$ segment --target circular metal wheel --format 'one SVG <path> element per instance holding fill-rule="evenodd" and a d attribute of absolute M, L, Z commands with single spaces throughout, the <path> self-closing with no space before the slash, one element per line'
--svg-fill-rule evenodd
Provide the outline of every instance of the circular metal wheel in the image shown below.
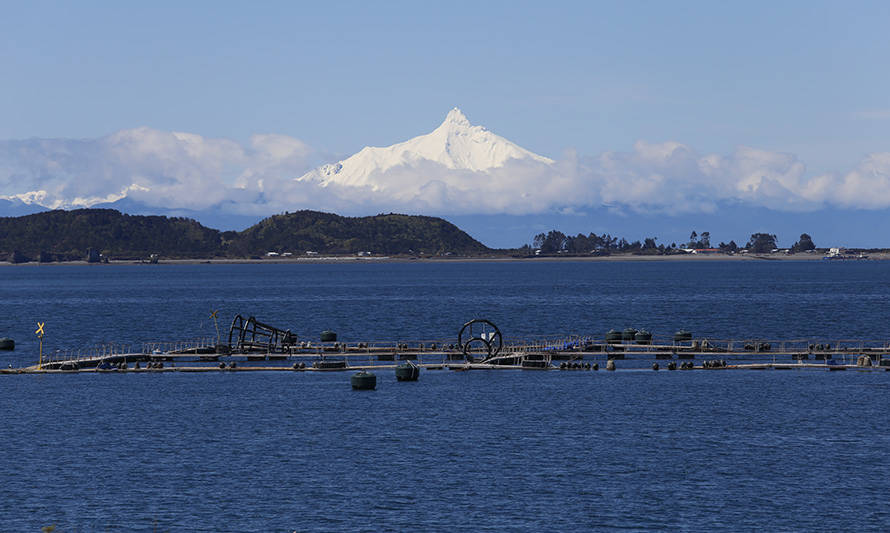
<path fill-rule="evenodd" d="M 502 349 L 503 343 L 502 334 L 495 324 L 486 319 L 473 319 L 463 325 L 458 336 L 458 345 L 468 362 L 474 362 L 475 358 L 472 354 L 478 352 L 481 356 L 481 362 L 498 355 Z"/>

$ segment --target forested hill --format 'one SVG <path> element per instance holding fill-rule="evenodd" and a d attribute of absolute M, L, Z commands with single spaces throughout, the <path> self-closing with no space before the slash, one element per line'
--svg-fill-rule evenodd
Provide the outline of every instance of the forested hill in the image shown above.
<path fill-rule="evenodd" d="M 229 245 L 230 251 L 237 254 L 255 253 L 259 251 L 294 252 L 310 250 L 328 253 L 355 253 L 361 251 L 389 254 L 415 253 L 434 254 L 452 253 L 463 255 L 470 255 L 484 252 L 489 249 L 452 224 L 440 218 L 421 216 L 391 214 L 354 218 L 313 211 L 299 211 L 292 213 L 272 216 L 241 232 Z"/>
<path fill-rule="evenodd" d="M 352 218 L 311 211 L 303 211 L 270 217 L 241 232 L 223 232 L 206 227 L 192 219 L 128 215 L 109 209 L 80 209 L 69 211 L 52 211 L 19 217 L 0 218 L 0 261 L 15 253 L 16 260 L 62 260 L 83 259 L 90 247 L 111 258 L 144 258 L 154 253 L 169 258 L 245 257 L 264 254 L 269 251 L 286 252 L 301 255 L 310 250 L 322 253 L 351 253 L 367 251 L 377 254 L 446 253 L 469 255 L 487 251 L 486 247 L 452 224 L 439 218 L 390 214 L 359 218 Z"/>
<path fill-rule="evenodd" d="M 69 211 L 56 210 L 12 218 L 0 218 L 0 259 L 4 259 L 6 254 L 16 251 L 31 259 L 36 259 L 40 253 L 53 255 L 55 259 L 83 259 L 90 247 L 110 257 L 146 257 L 153 253 L 189 258 L 217 255 L 220 249 L 221 238 L 218 230 L 207 228 L 192 219 L 157 216 L 132 216 L 108 209 L 80 209 Z"/>

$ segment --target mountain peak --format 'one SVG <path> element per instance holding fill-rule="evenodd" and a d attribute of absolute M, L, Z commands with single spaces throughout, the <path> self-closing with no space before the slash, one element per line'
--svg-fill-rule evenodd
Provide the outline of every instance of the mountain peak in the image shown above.
<path fill-rule="evenodd" d="M 455 107 L 449 111 L 445 119 L 444 124 L 452 124 L 469 127 L 471 124 L 467 118 L 458 107 Z"/>
<path fill-rule="evenodd" d="M 548 165 L 554 163 L 550 159 L 534 154 L 480 126 L 473 126 L 462 112 L 456 107 L 449 111 L 443 123 L 432 132 L 386 147 L 366 147 L 349 158 L 330 164 L 324 165 L 295 179 L 299 181 L 318 181 L 323 187 L 333 184 L 344 186 L 366 187 L 373 191 L 389 190 L 402 195 L 413 192 L 425 185 L 432 169 L 483 172 L 502 167 L 512 159 Z"/>

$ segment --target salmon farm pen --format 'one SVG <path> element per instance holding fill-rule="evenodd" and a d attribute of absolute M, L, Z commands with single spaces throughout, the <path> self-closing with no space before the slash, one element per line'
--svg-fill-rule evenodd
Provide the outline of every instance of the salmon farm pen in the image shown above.
<path fill-rule="evenodd" d="M 324 331 L 319 342 L 300 340 L 294 333 L 236 314 L 228 333 L 227 342 L 206 338 L 180 342 L 145 342 L 137 349 L 127 345 L 108 344 L 86 349 L 40 353 L 34 366 L 0 369 L 0 374 L 104 372 L 254 372 L 258 371 L 317 372 L 389 370 L 397 372 L 400 381 L 416 380 L 420 370 L 527 370 L 596 371 L 602 367 L 606 370 L 780 370 L 803 369 L 877 371 L 890 371 L 890 341 L 842 340 L 833 341 L 748 339 L 744 340 L 695 339 L 690 332 L 682 330 L 667 338 L 660 338 L 644 330 L 609 331 L 602 337 L 577 335 L 507 342 L 495 324 L 485 319 L 473 319 L 461 327 L 456 338 L 449 340 L 338 342 L 336 332 Z"/>

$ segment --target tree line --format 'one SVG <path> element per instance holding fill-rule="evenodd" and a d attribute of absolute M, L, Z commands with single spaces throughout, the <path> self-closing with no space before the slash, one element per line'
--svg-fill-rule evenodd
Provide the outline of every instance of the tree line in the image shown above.
<path fill-rule="evenodd" d="M 664 255 L 685 253 L 689 250 L 712 250 L 724 253 L 736 253 L 745 250 L 751 253 L 771 253 L 778 248 L 776 235 L 767 233 L 753 233 L 744 246 L 740 246 L 733 240 L 712 245 L 710 231 L 705 231 L 700 234 L 696 231 L 692 231 L 688 242 L 678 244 L 674 242 L 669 244 L 657 243 L 658 237 L 646 237 L 642 240 L 629 241 L 625 238 L 605 233 L 601 235 L 593 233 L 586 235 L 580 233 L 575 236 L 567 235 L 557 230 L 534 235 L 532 244 L 524 246 L 520 249 L 528 254 L 537 253 L 546 255 L 555 254 L 566 254 L 579 255 L 583 254 L 606 255 L 613 253 L 629 253 L 647 255 Z M 790 249 L 791 254 L 815 250 L 816 246 L 809 234 L 803 233 Z"/>

